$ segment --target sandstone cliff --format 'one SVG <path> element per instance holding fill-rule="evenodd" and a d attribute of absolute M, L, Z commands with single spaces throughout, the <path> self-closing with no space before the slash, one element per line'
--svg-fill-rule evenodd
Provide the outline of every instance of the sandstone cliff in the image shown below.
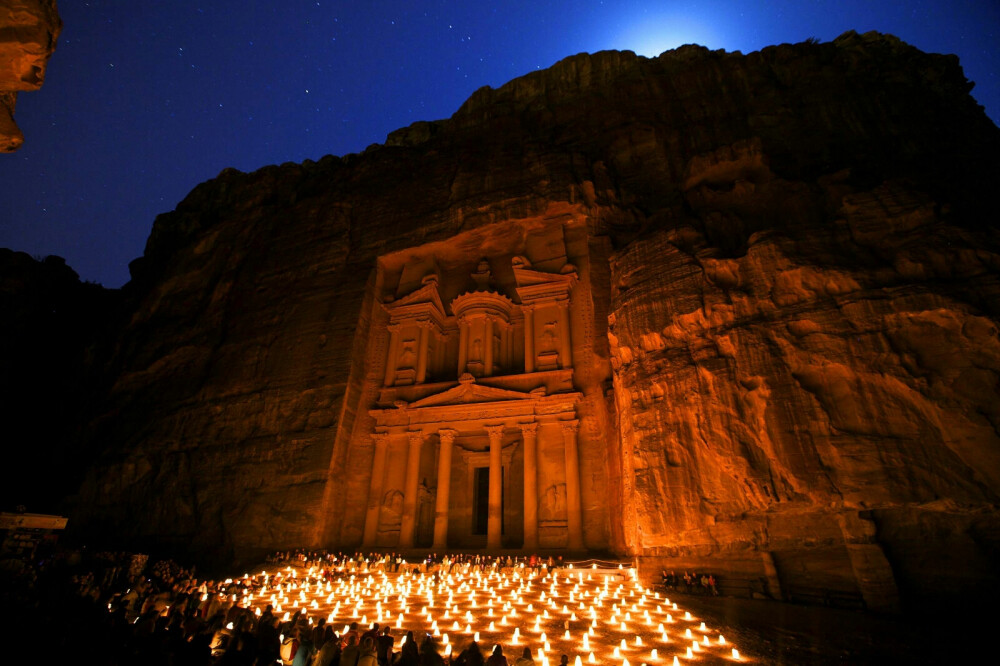
<path fill-rule="evenodd" d="M 0 152 L 13 152 L 22 145 L 24 138 L 13 118 L 18 91 L 37 91 L 42 85 L 47 61 L 54 51 L 62 23 L 57 13 L 55 0 L 8 0 L 0 10 Z"/>
<path fill-rule="evenodd" d="M 228 170 L 198 187 L 172 212 L 159 217 L 126 291 L 133 308 L 108 370 L 114 382 L 82 445 L 104 450 L 80 492 L 74 523 L 90 532 L 244 558 L 294 544 L 351 548 L 359 543 L 373 449 L 362 437 L 377 367 L 381 262 L 417 247 L 450 248 L 474 261 L 494 247 L 515 254 L 548 229 L 562 229 L 565 254 L 578 260 L 583 314 L 573 324 L 583 442 L 580 455 L 587 546 L 640 556 L 648 567 L 706 568 L 789 596 L 799 588 L 837 590 L 883 608 L 949 596 L 998 590 L 1000 463 L 999 237 L 991 208 L 1000 133 L 973 101 L 956 57 L 924 54 L 890 36 L 848 33 L 832 43 L 783 45 L 746 55 L 686 46 L 651 60 L 618 51 L 575 56 L 497 89 L 480 89 L 448 120 L 412 125 L 359 155 L 271 167 L 249 174 Z"/>

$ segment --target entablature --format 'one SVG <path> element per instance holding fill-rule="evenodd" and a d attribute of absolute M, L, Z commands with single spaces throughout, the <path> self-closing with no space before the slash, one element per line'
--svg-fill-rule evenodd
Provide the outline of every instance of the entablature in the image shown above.
<path fill-rule="evenodd" d="M 512 375 L 503 375 L 477 378 L 477 385 L 506 389 L 527 393 L 541 391 L 546 395 L 572 392 L 574 388 L 573 383 L 573 370 L 569 368 Z M 388 408 L 400 400 L 411 404 L 429 396 L 439 394 L 459 385 L 459 381 L 452 381 L 385 387 L 380 390 L 376 405 L 379 408 Z"/>

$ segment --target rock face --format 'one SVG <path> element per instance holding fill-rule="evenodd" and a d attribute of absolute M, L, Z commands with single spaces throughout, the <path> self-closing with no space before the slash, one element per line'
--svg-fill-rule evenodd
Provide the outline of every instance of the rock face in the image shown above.
<path fill-rule="evenodd" d="M 556 475 L 539 477 L 539 536 L 559 549 L 572 503 L 569 444 L 577 445 L 583 546 L 639 557 L 646 576 L 665 568 L 711 570 L 726 583 L 791 597 L 832 592 L 879 609 L 998 589 L 1000 474 L 1000 257 L 992 200 L 1000 133 L 971 98 L 956 57 L 924 54 L 887 35 L 848 33 L 832 43 L 777 46 L 744 56 L 686 46 L 649 60 L 618 51 L 575 56 L 501 87 L 477 91 L 451 119 L 407 127 L 360 155 L 265 168 L 249 175 L 230 170 L 196 188 L 173 212 L 159 217 L 126 291 L 132 309 L 108 370 L 114 382 L 80 445 L 104 450 L 81 490 L 72 523 L 101 534 L 247 559 L 269 549 L 302 545 L 353 548 L 366 541 L 367 515 L 382 515 L 373 543 L 398 547 L 386 517 L 409 511 L 416 546 L 433 531 L 438 444 L 417 446 L 410 488 L 405 434 L 415 408 L 437 404 L 420 393 L 424 376 L 391 339 L 395 302 L 441 303 L 437 333 L 413 333 L 413 359 L 434 339 L 424 371 L 454 396 L 501 395 L 481 368 L 461 382 L 449 354 L 458 353 L 459 371 L 475 359 L 449 321 L 463 291 L 508 297 L 494 349 L 509 363 L 504 391 L 527 391 L 536 404 L 573 392 L 574 439 L 563 440 L 537 406 L 539 468 Z M 529 266 L 545 275 L 574 275 L 566 313 L 529 326 L 518 274 Z M 516 476 L 528 440 L 507 427 L 500 443 Z M 530 386 L 529 358 L 556 372 Z M 506 547 L 519 548 L 520 527 L 504 536 Z M 383 476 L 404 498 L 381 494 Z M 568 320 L 572 346 L 556 338 Z M 399 438 L 379 455 L 380 435 Z M 536 348 L 550 329 L 551 352 Z M 485 444 L 467 441 L 472 458 Z"/>
<path fill-rule="evenodd" d="M 13 118 L 18 91 L 37 91 L 42 85 L 47 61 L 54 51 L 62 23 L 57 13 L 55 0 L 9 0 L 0 7 L 0 152 L 13 152 L 22 145 L 24 138 Z"/>

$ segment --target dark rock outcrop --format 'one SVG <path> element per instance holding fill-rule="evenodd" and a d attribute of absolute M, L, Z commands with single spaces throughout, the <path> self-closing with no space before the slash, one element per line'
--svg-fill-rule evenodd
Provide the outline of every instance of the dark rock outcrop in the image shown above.
<path fill-rule="evenodd" d="M 110 341 L 117 336 L 116 320 L 120 301 L 117 293 L 95 284 L 82 283 L 61 257 L 50 256 L 38 261 L 27 254 L 0 248 L 0 310 L 4 322 L 0 329 L 0 420 L 4 424 L 3 449 L 4 461 L 0 497 L 0 506 L 10 511 L 20 504 L 35 512 L 64 512 L 63 500 L 81 484 L 86 466 L 92 462 L 93 453 L 79 448 L 77 426 L 95 406 L 91 399 L 101 393 L 101 373 Z"/>
<path fill-rule="evenodd" d="M 449 120 L 416 124 L 358 155 L 264 168 L 249 175 L 230 170 L 197 187 L 173 212 L 159 217 L 126 291 L 134 307 L 108 367 L 114 382 L 81 445 L 103 449 L 80 494 L 73 522 L 93 533 L 170 543 L 229 558 L 295 545 L 355 547 L 372 453 L 355 442 L 368 408 L 366 386 L 379 376 L 369 341 L 377 328 L 379 259 L 434 243 L 486 253 L 509 237 L 567 224 L 583 230 L 580 295 L 592 316 L 573 331 L 579 388 L 583 393 L 581 465 L 588 546 L 637 555 L 650 567 L 711 569 L 728 579 L 765 580 L 761 591 L 834 590 L 882 609 L 951 596 L 1000 592 L 996 563 L 1000 538 L 1000 339 L 1000 238 L 992 211 L 1000 134 L 973 99 L 956 57 L 924 54 L 888 35 L 847 33 L 833 43 L 783 45 L 744 55 L 686 46 L 651 60 L 618 51 L 576 56 L 495 89 L 478 90 Z"/>

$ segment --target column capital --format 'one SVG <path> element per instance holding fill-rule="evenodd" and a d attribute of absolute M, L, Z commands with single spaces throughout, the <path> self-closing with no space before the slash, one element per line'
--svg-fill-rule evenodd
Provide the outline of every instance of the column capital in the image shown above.
<path fill-rule="evenodd" d="M 579 427 L 579 420 L 574 419 L 572 420 L 560 421 L 558 422 L 561 427 L 563 431 L 564 435 L 576 435 L 578 431 Z"/>
<path fill-rule="evenodd" d="M 391 322 L 386 326 L 387 330 L 391 333 L 398 333 L 402 328 L 402 324 L 398 322 Z"/>
<path fill-rule="evenodd" d="M 421 444 L 425 438 L 425 433 L 420 430 L 407 431 L 408 440 L 411 445 Z"/>
<path fill-rule="evenodd" d="M 532 437 L 536 436 L 538 424 L 535 420 L 530 422 L 518 423 L 518 427 L 521 429 L 523 435 Z"/>
<path fill-rule="evenodd" d="M 387 432 L 376 432 L 371 434 L 371 438 L 373 442 L 377 445 L 381 445 L 386 443 L 391 435 Z"/>
<path fill-rule="evenodd" d="M 506 425 L 500 424 L 498 425 L 486 425 L 484 427 L 489 437 L 491 444 L 496 440 L 498 443 L 502 436 Z"/>
<path fill-rule="evenodd" d="M 455 438 L 458 434 L 456 430 L 450 429 L 439 429 L 438 432 L 441 443 L 446 444 L 452 444 Z"/>

